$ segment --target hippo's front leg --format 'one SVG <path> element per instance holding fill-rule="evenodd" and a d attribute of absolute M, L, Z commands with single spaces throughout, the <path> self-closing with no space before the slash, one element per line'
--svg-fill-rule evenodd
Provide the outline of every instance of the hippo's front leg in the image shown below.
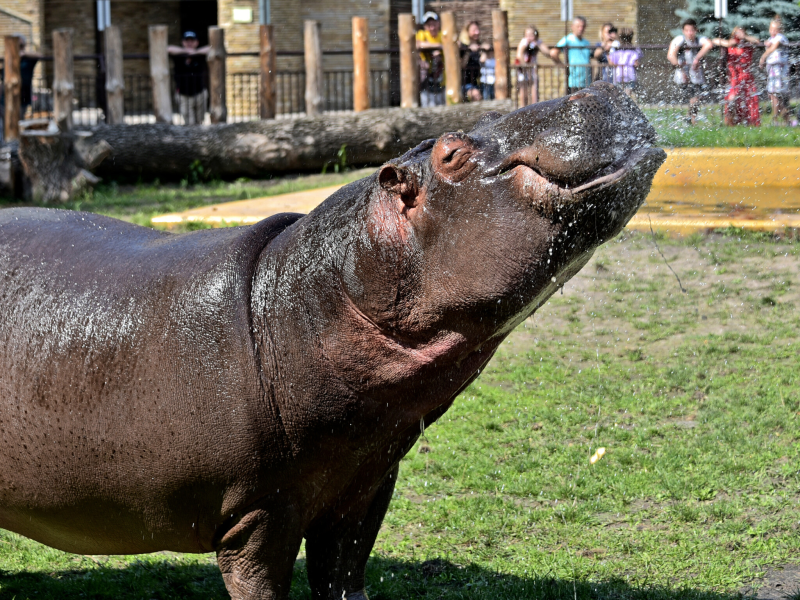
<path fill-rule="evenodd" d="M 316 600 L 339 600 L 344 597 L 348 600 L 368 600 L 365 588 L 365 567 L 391 499 L 398 472 L 396 464 L 386 475 L 375 491 L 367 489 L 362 491 L 372 498 L 362 509 L 351 508 L 345 515 L 334 514 L 330 521 L 323 523 L 306 534 L 307 571 L 313 597 Z"/>
<path fill-rule="evenodd" d="M 280 600 L 288 598 L 294 564 L 302 539 L 302 529 L 296 514 L 283 503 L 262 503 L 243 516 L 222 538 L 217 545 L 217 559 L 227 589 L 233 600 Z"/>

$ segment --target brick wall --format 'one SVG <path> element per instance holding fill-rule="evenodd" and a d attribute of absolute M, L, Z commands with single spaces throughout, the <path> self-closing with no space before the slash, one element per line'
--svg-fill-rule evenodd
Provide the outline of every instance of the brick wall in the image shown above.
<path fill-rule="evenodd" d="M 668 44 L 672 37 L 669 29 L 678 28 L 680 20 L 675 13 L 676 9 L 685 8 L 685 0 L 665 0 L 657 1 L 640 1 L 637 27 L 638 41 L 643 44 Z"/>
<path fill-rule="evenodd" d="M 1 0 L 0 5 L 0 39 L 7 35 L 21 34 L 25 36 L 32 48 L 38 50 L 41 46 L 41 39 L 43 12 L 40 0 Z"/>
<path fill-rule="evenodd" d="M 65 2 L 58 0 L 44 0 L 44 34 L 43 47 L 46 54 L 52 54 L 52 31 L 55 29 L 68 27 L 73 29 L 73 49 L 75 54 L 95 54 L 95 30 L 96 26 L 94 2 Z M 75 60 L 74 67 L 76 77 L 95 75 L 96 70 L 94 61 Z M 52 62 L 46 67 L 52 71 Z"/>
<path fill-rule="evenodd" d="M 352 31 L 351 20 L 353 16 L 363 16 L 369 19 L 370 42 L 371 48 L 385 48 L 390 46 L 390 0 L 352 0 L 343 7 L 340 0 L 271 0 L 271 20 L 275 27 L 276 44 L 278 51 L 303 51 L 303 21 L 309 19 L 321 21 L 321 44 L 323 50 L 346 50 L 352 48 Z M 259 17 L 257 0 L 218 0 L 219 23 L 226 31 L 227 51 L 232 52 L 258 51 L 259 45 L 258 37 Z M 258 70 L 258 58 L 235 57 L 228 60 L 227 67 L 229 72 L 254 72 Z M 325 56 L 323 69 L 352 68 L 352 57 L 346 56 Z M 296 57 L 278 57 L 278 70 L 300 70 L 304 69 L 302 56 Z M 253 23 L 233 23 L 233 7 L 240 8 L 251 8 L 253 12 Z M 371 69 L 389 69 L 388 59 L 381 56 L 371 55 Z"/>

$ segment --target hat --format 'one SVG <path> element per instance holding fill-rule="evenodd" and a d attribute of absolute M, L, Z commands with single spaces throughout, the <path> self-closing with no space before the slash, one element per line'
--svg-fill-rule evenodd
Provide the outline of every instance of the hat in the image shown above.
<path fill-rule="evenodd" d="M 197 35 L 192 31 L 185 31 L 183 35 L 183 39 L 197 39 Z"/>
<path fill-rule="evenodd" d="M 432 11 L 427 11 L 429 12 L 424 13 L 422 18 L 422 22 L 423 24 L 427 22 L 428 20 L 432 19 L 438 21 L 439 19 L 438 14 Z"/>

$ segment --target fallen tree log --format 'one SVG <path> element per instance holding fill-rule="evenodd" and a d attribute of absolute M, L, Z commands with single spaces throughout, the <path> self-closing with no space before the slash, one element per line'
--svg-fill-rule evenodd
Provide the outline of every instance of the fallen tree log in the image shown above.
<path fill-rule="evenodd" d="M 112 153 L 106 141 L 94 139 L 91 132 L 63 130 L 53 121 L 46 119 L 20 121 L 19 158 L 25 171 L 31 182 L 33 198 L 44 203 L 65 202 L 71 199 L 83 190 L 96 184 L 100 180 L 90 171 Z"/>
<path fill-rule="evenodd" d="M 92 128 L 94 139 L 107 141 L 114 153 L 95 169 L 95 173 L 105 177 L 120 175 L 167 176 L 186 176 L 197 160 L 205 172 L 220 177 L 250 176 L 255 177 L 290 172 L 317 171 L 339 161 L 343 147 L 348 165 L 379 164 L 400 155 L 423 140 L 438 136 L 445 132 L 471 129 L 480 117 L 488 111 L 509 112 L 514 109 L 511 101 L 494 101 L 445 107 L 410 109 L 394 108 L 342 113 L 328 113 L 315 117 L 302 117 L 206 126 L 185 127 L 168 124 L 118 125 L 98 125 Z"/>

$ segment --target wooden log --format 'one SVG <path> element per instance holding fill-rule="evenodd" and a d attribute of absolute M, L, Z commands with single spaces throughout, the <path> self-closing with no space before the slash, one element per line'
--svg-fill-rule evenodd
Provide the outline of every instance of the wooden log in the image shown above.
<path fill-rule="evenodd" d="M 354 70 L 353 79 L 353 97 L 354 111 L 358 112 L 369 109 L 370 103 L 369 91 L 370 87 L 369 41 L 368 18 L 352 17 L 352 37 Z"/>
<path fill-rule="evenodd" d="M 442 32 L 442 41 L 444 57 L 446 98 L 448 104 L 460 104 L 462 101 L 461 68 L 460 54 L 458 42 L 458 32 L 455 15 L 453 12 L 448 11 L 441 14 Z"/>
<path fill-rule="evenodd" d="M 107 141 L 114 149 L 113 160 L 107 160 L 98 167 L 97 174 L 113 178 L 124 174 L 149 177 L 184 177 L 194 162 L 199 161 L 206 171 L 216 176 L 230 178 L 243 176 L 262 177 L 268 174 L 317 171 L 337 161 L 337 154 L 344 145 L 349 165 L 355 166 L 378 164 L 394 159 L 422 141 L 449 131 L 470 130 L 481 116 L 489 111 L 510 112 L 514 108 L 510 101 L 498 102 L 494 101 L 428 108 L 392 108 L 291 118 L 216 125 L 191 128 L 162 124 L 115 126 L 99 125 L 91 129 L 96 138 Z"/>
<path fill-rule="evenodd" d="M 307 19 L 304 23 L 304 46 L 306 81 L 305 97 L 306 113 L 309 117 L 321 114 L 324 109 L 324 99 L 322 95 L 323 80 L 322 57 L 320 38 L 320 22 Z"/>
<path fill-rule="evenodd" d="M 54 69 L 53 92 L 55 97 L 54 108 L 54 118 L 60 129 L 69 131 L 73 126 L 73 108 L 74 82 L 73 45 L 73 29 L 69 28 L 55 29 L 52 34 L 53 38 Z"/>
<path fill-rule="evenodd" d="M 20 61 L 20 40 L 18 36 L 13 35 L 4 37 L 4 91 L 5 97 L 4 132 L 4 137 L 7 142 L 19 139 L 19 122 L 21 118 L 21 84 Z"/>
<path fill-rule="evenodd" d="M 273 25 L 260 25 L 260 85 L 259 89 L 260 103 L 260 119 L 274 119 L 277 113 L 276 98 L 276 48 L 274 40 L 274 32 Z"/>
<path fill-rule="evenodd" d="M 493 39 L 493 44 L 495 59 L 495 98 L 499 100 L 504 100 L 510 98 L 509 64 L 510 56 L 509 52 L 508 29 L 508 22 L 507 11 L 499 10 L 492 10 Z"/>
<path fill-rule="evenodd" d="M 227 119 L 226 88 L 226 54 L 223 29 L 218 27 L 208 27 L 210 49 L 207 58 L 209 74 L 209 109 L 211 124 L 225 123 Z"/>
<path fill-rule="evenodd" d="M 105 85 L 107 113 L 105 121 L 109 124 L 120 124 L 124 122 L 124 85 L 122 40 L 120 31 L 117 26 L 112 25 L 105 28 L 104 33 L 106 69 L 106 81 Z"/>
<path fill-rule="evenodd" d="M 153 95 L 153 110 L 158 123 L 171 123 L 173 115 L 172 102 L 170 86 L 170 75 L 168 51 L 168 25 L 152 25 L 148 27 L 150 71 Z"/>
<path fill-rule="evenodd" d="M 111 148 L 105 140 L 92 140 L 90 131 L 62 131 L 54 121 L 46 119 L 35 119 L 20 122 L 19 158 L 26 173 L 30 179 L 34 199 L 43 203 L 66 202 L 87 187 L 96 184 L 100 179 L 90 172 L 111 153 Z M 123 125 L 112 125 L 123 129 Z"/>
<path fill-rule="evenodd" d="M 398 33 L 400 48 L 401 108 L 414 108 L 420 106 L 419 83 L 419 57 L 416 45 L 416 24 L 413 14 L 406 13 L 398 15 Z"/>

